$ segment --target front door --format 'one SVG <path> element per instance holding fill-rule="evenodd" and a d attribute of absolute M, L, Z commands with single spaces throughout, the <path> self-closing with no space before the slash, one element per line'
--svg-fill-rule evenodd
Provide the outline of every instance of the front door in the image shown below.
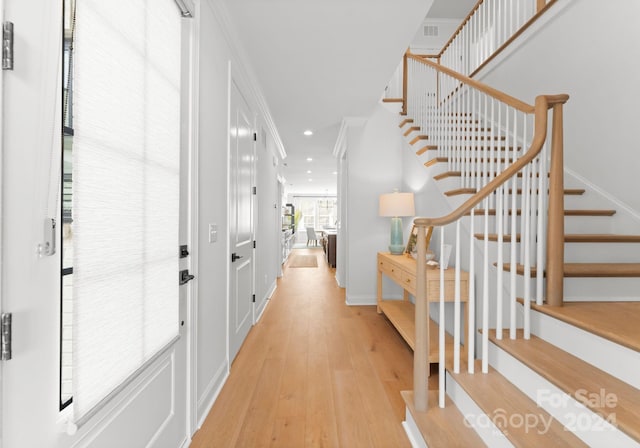
<path fill-rule="evenodd" d="M 231 85 L 230 134 L 230 246 L 231 250 L 229 322 L 229 361 L 234 359 L 253 323 L 254 272 L 253 225 L 253 200 L 255 148 L 254 144 L 253 119 L 248 105 L 234 81 Z"/>
<path fill-rule="evenodd" d="M 2 310 L 13 314 L 13 358 L 2 363 L 1 405 L 2 425 L 0 444 L 1 448 L 44 447 L 89 447 L 141 446 L 174 448 L 186 443 L 187 373 L 186 347 L 188 323 L 180 327 L 179 336 L 121 387 L 117 389 L 80 423 L 72 420 L 73 399 L 61 391 L 61 377 L 67 377 L 73 366 L 61 361 L 61 338 L 68 337 L 61 329 L 61 267 L 60 246 L 64 219 L 60 210 L 61 195 L 60 142 L 63 78 L 61 57 L 63 50 L 62 0 L 4 0 L 4 19 L 14 23 L 15 43 L 15 70 L 2 72 L 1 167 L 2 209 L 1 264 Z M 49 256 L 53 241 L 45 227 L 45 217 L 57 220 L 57 252 Z M 181 204 L 180 243 L 186 243 L 184 228 L 186 208 Z M 180 190 L 186 192 L 188 179 L 181 167 Z M 181 324 L 185 319 L 186 302 L 182 302 L 177 318 Z M 61 395 L 72 404 L 60 411 Z M 94 1 L 77 0 L 69 4 L 99 4 Z M 178 240 L 170 249 L 178 258 Z M 188 286 L 182 286 L 180 294 L 185 296 Z M 127 10 L 122 10 L 122 17 L 127 18 Z M 184 144 L 180 151 L 189 150 Z M 190 62 L 183 56 L 185 65 Z"/>

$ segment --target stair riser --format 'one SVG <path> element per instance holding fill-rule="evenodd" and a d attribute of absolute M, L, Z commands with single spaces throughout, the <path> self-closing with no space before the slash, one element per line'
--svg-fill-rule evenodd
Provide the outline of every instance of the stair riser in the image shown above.
<path fill-rule="evenodd" d="M 446 389 L 447 393 L 463 415 L 467 418 L 468 424 L 472 426 L 488 447 L 494 448 L 513 448 L 514 446 L 498 428 L 492 423 L 490 419 L 448 372 L 446 374 Z"/>
<path fill-rule="evenodd" d="M 640 288 L 640 279 L 636 278 L 564 278 L 564 300 L 568 302 L 577 301 L 637 301 Z M 517 276 L 516 281 L 516 297 L 524 297 L 524 276 Z M 533 301 L 536 296 L 535 278 L 531 279 L 531 295 Z M 509 272 L 504 272 L 504 287 L 509 292 Z"/>
<path fill-rule="evenodd" d="M 407 407 L 405 411 L 405 421 L 402 422 L 402 425 L 409 440 L 412 448 L 429 448 L 424 441 L 422 435 L 418 426 L 413 417 L 409 408 Z"/>
<path fill-rule="evenodd" d="M 498 371 L 530 398 L 582 440 L 590 446 L 625 448 L 638 447 L 638 443 L 591 411 L 586 408 L 554 385 L 506 352 L 491 343 L 489 349 L 489 363 Z M 534 416 L 521 416 L 525 419 L 530 418 L 537 418 Z"/>
<path fill-rule="evenodd" d="M 631 385 L 636 388 L 640 389 L 640 357 L 637 352 L 613 342 L 542 313 L 531 310 L 531 332 L 535 335 L 571 354 L 578 357 L 613 376 Z"/>
<path fill-rule="evenodd" d="M 635 263 L 640 262 L 640 243 L 565 243 L 565 262 L 592 262 L 596 263 L 617 262 L 621 263 L 625 262 L 630 263 Z"/>

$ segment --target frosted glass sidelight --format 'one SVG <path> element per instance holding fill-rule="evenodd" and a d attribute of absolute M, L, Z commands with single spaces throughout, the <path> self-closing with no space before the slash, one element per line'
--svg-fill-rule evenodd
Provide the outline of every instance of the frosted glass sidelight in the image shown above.
<path fill-rule="evenodd" d="M 180 118 L 180 14 L 173 0 L 77 0 L 74 81 L 73 217 L 74 248 L 73 325 L 73 407 L 76 421 L 91 410 L 146 362 L 178 335 L 178 241 Z"/>

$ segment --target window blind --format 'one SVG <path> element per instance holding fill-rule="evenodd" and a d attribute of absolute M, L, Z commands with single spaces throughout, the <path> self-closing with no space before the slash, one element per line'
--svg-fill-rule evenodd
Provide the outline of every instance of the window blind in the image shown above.
<path fill-rule="evenodd" d="M 180 14 L 173 0 L 77 0 L 74 81 L 73 214 L 74 266 L 73 293 L 73 407 L 76 422 L 89 412 L 178 334 L 178 239 L 180 116 Z"/>

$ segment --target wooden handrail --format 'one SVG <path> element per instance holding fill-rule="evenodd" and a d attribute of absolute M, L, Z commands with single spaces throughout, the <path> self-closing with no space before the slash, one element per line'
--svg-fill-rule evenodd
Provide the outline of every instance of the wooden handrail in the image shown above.
<path fill-rule="evenodd" d="M 452 70 L 439 64 L 412 54 L 408 53 L 406 57 L 429 66 L 440 72 L 444 73 L 472 87 L 477 90 L 486 94 L 520 111 L 527 113 L 533 113 L 535 109 L 534 106 L 530 105 L 494 88 Z"/>
<path fill-rule="evenodd" d="M 466 24 L 471 18 L 475 12 L 485 0 L 479 0 L 463 20 L 453 33 L 449 39 L 443 46 L 437 57 L 441 57 L 448 47 Z"/>
<path fill-rule="evenodd" d="M 570 97 L 565 94 L 559 95 L 541 95 L 536 98 L 535 112 L 535 131 L 532 143 L 529 149 L 523 156 L 513 163 L 459 207 L 448 215 L 436 218 L 415 218 L 413 223 L 417 226 L 443 226 L 452 223 L 466 214 L 474 207 L 487 197 L 508 180 L 515 175 L 538 155 L 541 151 L 547 135 L 547 110 L 552 107 L 566 103 Z"/>

